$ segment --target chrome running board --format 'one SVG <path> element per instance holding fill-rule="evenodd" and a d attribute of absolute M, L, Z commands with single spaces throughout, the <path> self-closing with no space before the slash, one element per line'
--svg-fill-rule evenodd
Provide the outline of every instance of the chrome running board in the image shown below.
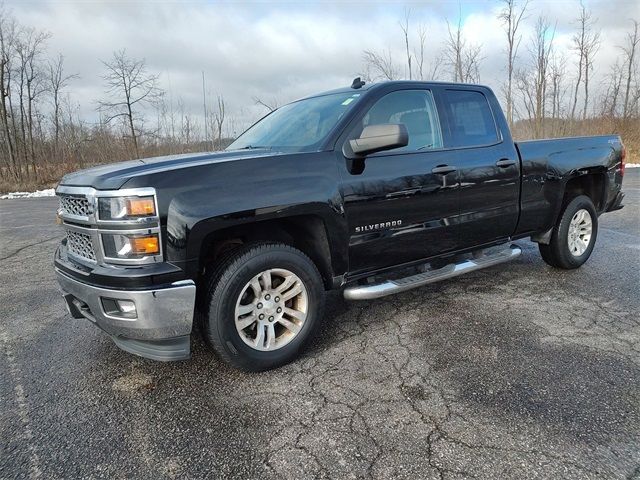
<path fill-rule="evenodd" d="M 515 258 L 523 252 L 519 246 L 512 244 L 504 250 L 464 260 L 458 263 L 452 263 L 438 269 L 428 271 L 399 279 L 385 281 L 368 285 L 360 285 L 348 286 L 344 291 L 344 297 L 348 300 L 369 300 L 401 292 L 451 278 L 477 270 L 499 264 Z"/>

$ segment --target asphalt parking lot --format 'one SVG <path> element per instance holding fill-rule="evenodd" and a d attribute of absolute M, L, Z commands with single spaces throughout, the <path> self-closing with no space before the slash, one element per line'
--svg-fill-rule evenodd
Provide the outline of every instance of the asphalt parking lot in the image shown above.
<path fill-rule="evenodd" d="M 62 231 L 54 224 L 55 198 L 0 200 L 0 478 L 390 478 L 640 478 L 640 169 L 633 169 L 625 176 L 626 208 L 602 217 L 597 245 L 589 262 L 580 271 L 555 271 L 542 262 L 535 245 L 523 240 L 524 253 L 516 261 L 385 299 L 346 304 L 338 293 L 330 295 L 326 323 L 319 338 L 300 360 L 279 370 L 258 374 L 240 373 L 221 364 L 198 338 L 193 338 L 193 360 L 179 363 L 155 363 L 124 353 L 90 323 L 68 317 L 55 284 L 51 258 Z"/>

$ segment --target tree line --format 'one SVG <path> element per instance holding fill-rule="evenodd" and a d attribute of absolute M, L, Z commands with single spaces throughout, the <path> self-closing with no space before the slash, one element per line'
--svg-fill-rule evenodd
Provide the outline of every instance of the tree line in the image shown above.
<path fill-rule="evenodd" d="M 584 4 L 580 3 L 571 42 L 570 56 L 556 49 L 556 23 L 542 15 L 534 19 L 533 35 L 524 39 L 522 32 L 525 19 L 530 19 L 531 0 L 500 0 L 501 6 L 497 16 L 503 28 L 504 42 L 505 75 L 499 91 L 506 116 L 516 138 L 538 138 L 557 136 L 621 133 L 630 153 L 637 157 L 640 144 L 640 72 L 638 56 L 640 36 L 638 19 L 626 20 L 628 26 L 624 43 L 617 46 L 618 54 L 596 96 L 593 81 L 594 66 L 602 41 L 596 18 Z M 409 79 L 428 80 L 450 80 L 456 82 L 481 83 L 480 71 L 485 60 L 484 47 L 471 41 L 464 32 L 461 14 L 455 23 L 446 18 L 447 34 L 437 50 L 437 42 L 428 42 L 431 50 L 436 44 L 436 53 L 429 62 L 425 57 L 426 43 L 430 36 L 426 25 L 422 23 L 413 24 L 411 10 L 407 9 L 403 18 L 398 22 L 404 53 L 404 60 L 390 50 L 365 50 L 362 55 L 363 65 L 361 75 L 366 81 Z"/>
<path fill-rule="evenodd" d="M 0 191 L 32 188 L 55 183 L 64 173 L 96 164 L 166 154 L 222 149 L 231 141 L 229 133 L 237 130 L 239 120 L 229 112 L 223 94 L 207 97 L 206 78 L 202 73 L 203 115 L 194 115 L 181 100 L 174 101 L 160 85 L 158 74 L 150 72 L 144 60 L 132 58 L 122 49 L 102 61 L 104 95 L 94 102 L 100 121 L 93 123 L 82 118 L 78 104 L 71 93 L 78 73 L 66 71 L 63 55 L 48 55 L 49 34 L 20 24 L 0 5 Z M 619 55 L 601 85 L 593 86 L 594 64 L 603 40 L 596 19 L 584 4 L 580 4 L 569 54 L 556 49 L 556 24 L 544 16 L 536 17 L 532 36 L 523 39 L 523 22 L 531 16 L 530 0 L 502 0 L 498 17 L 504 31 L 504 79 L 499 92 L 507 118 L 516 138 L 536 138 L 582 134 L 621 133 L 632 158 L 640 146 L 640 72 L 638 56 L 640 37 L 638 20 L 629 20 L 624 44 L 617 46 Z M 426 24 L 413 22 L 410 9 L 398 23 L 402 50 L 363 50 L 361 76 L 368 81 L 405 79 L 422 80 L 447 80 L 478 83 L 485 58 L 484 46 L 474 43 L 465 35 L 461 14 L 455 22 L 446 20 L 447 34 L 434 55 L 434 43 Z M 278 107 L 280 100 L 253 98 L 253 102 L 264 107 L 265 113 Z"/>
<path fill-rule="evenodd" d="M 67 72 L 62 54 L 53 57 L 47 56 L 47 43 L 51 35 L 19 24 L 0 4 L 0 192 L 22 189 L 31 189 L 56 183 L 64 173 L 98 164 L 159 155 L 221 149 L 230 143 L 225 130 L 235 130 L 234 119 L 228 117 L 224 95 L 217 95 L 211 105 L 203 89 L 204 116 L 195 115 L 187 110 L 181 99 L 174 103 L 160 86 L 159 75 L 149 71 L 144 60 L 131 58 L 124 50 L 115 51 L 110 58 L 102 61 L 104 95 L 94 103 L 100 119 L 96 124 L 82 119 L 79 106 L 71 94 L 73 81 L 79 78 L 78 74 Z"/>

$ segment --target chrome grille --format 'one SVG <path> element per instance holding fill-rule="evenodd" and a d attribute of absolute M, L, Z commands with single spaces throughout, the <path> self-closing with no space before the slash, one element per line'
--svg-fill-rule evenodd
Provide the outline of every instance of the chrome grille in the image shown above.
<path fill-rule="evenodd" d="M 153 196 L 155 201 L 156 191 L 151 187 L 134 188 L 119 190 L 97 190 L 92 187 L 59 185 L 56 189 L 56 194 L 59 198 L 58 218 L 66 232 L 66 248 L 61 251 L 61 260 L 92 268 L 96 265 L 143 265 L 159 262 L 162 258 L 162 250 L 156 255 L 151 255 L 141 258 L 117 257 L 106 257 L 102 244 L 102 239 L 107 235 L 113 235 L 115 230 L 125 235 L 130 235 L 154 233 L 160 237 L 160 219 L 157 214 L 153 217 L 140 217 L 139 221 L 131 220 L 101 220 L 98 215 L 97 208 L 99 198 L 107 198 L 136 196 L 140 197 Z"/>
<path fill-rule="evenodd" d="M 67 246 L 68 252 L 88 260 L 96 262 L 96 258 L 94 250 L 91 236 L 81 233 L 69 230 L 67 230 Z"/>
<path fill-rule="evenodd" d="M 87 198 L 83 196 L 78 196 L 62 195 L 59 197 L 60 203 L 60 208 L 62 215 L 66 214 L 83 217 L 88 217 L 92 212 L 91 204 Z"/>

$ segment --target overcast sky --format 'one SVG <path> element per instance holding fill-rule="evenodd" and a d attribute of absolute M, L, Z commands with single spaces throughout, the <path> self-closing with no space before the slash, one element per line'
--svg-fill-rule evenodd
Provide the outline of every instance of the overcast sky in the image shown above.
<path fill-rule="evenodd" d="M 50 32 L 49 54 L 64 54 L 67 72 L 80 74 L 68 89 L 81 108 L 82 116 L 90 121 L 96 120 L 95 101 L 103 97 L 102 60 L 108 60 L 113 51 L 125 48 L 131 57 L 146 59 L 149 70 L 160 75 L 169 100 L 177 104 L 179 98 L 195 116 L 202 113 L 202 71 L 206 74 L 208 95 L 212 100 L 218 92 L 224 95 L 230 113 L 245 122 L 263 114 L 264 110 L 253 104 L 252 96 L 282 103 L 320 91 L 348 85 L 362 68 L 362 50 L 390 50 L 404 63 L 404 45 L 399 23 L 406 8 L 411 8 L 411 24 L 424 23 L 428 29 L 428 59 L 433 59 L 441 49 L 446 33 L 446 19 L 456 23 L 461 10 L 464 32 L 470 40 L 483 45 L 482 81 L 498 91 L 505 74 L 505 37 L 496 13 L 502 8 L 498 0 L 472 1 L 394 2 L 354 1 L 309 2 L 211 1 L 91 1 L 69 0 L 47 1 L 5 0 L 6 5 L 21 24 Z M 587 1 L 601 31 L 602 44 L 595 62 L 595 83 L 602 80 L 619 53 L 618 49 L 631 25 L 631 18 L 640 19 L 640 0 Z M 531 0 L 528 18 L 522 32 L 523 39 L 519 61 L 522 66 L 527 62 L 526 45 L 537 17 L 543 14 L 553 23 L 557 22 L 556 49 L 567 56 L 570 71 L 575 70 L 575 58 L 570 50 L 579 4 L 577 0 Z M 450 80 L 445 70 L 441 68 L 440 79 Z"/>

